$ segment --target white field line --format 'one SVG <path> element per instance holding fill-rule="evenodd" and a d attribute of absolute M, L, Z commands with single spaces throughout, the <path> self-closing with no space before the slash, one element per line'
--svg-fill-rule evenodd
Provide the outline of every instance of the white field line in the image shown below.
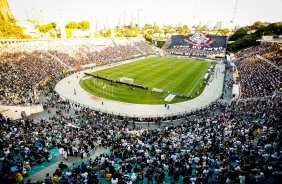
<path fill-rule="evenodd" d="M 198 84 L 199 82 L 203 77 L 206 73 L 202 73 L 204 74 L 199 78 L 197 82 L 190 91 L 188 95 L 189 96 L 193 90 Z"/>
<path fill-rule="evenodd" d="M 81 80 L 85 80 L 91 78 L 92 78 L 92 76 L 88 76 L 88 77 L 81 78 Z"/>
<path fill-rule="evenodd" d="M 185 79 L 186 81 L 186 79 L 184 76 L 183 79 L 178 81 L 179 80 L 174 81 L 176 80 L 172 80 L 168 83 L 161 87 L 163 88 L 169 84 L 172 83 L 172 84 L 176 84 L 177 82 L 177 84 L 174 88 L 173 90 L 179 86 L 181 82 L 182 83 Z M 189 73 L 193 71 L 201 71 L 203 70 L 191 69 L 193 70 L 188 70 L 184 73 Z M 196 68 L 196 66 L 195 66 L 191 68 Z M 174 92 L 176 92 L 175 90 Z"/>
<path fill-rule="evenodd" d="M 157 77 L 151 77 L 153 76 L 149 74 L 155 73 L 155 66 L 154 69 L 151 69 L 151 68 L 146 71 L 150 70 L 149 71 L 146 75 L 147 75 L 149 76 L 141 80 L 146 81 L 150 78 L 157 79 Z M 164 61 L 161 61 L 157 64 L 155 65 L 160 66 L 164 63 L 160 63 Z M 168 59 L 172 61 L 174 60 L 170 59 Z"/>

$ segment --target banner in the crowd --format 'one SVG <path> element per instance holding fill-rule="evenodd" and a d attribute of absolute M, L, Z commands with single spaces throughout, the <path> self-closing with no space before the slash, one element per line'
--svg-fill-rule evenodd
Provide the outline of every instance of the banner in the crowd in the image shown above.
<path fill-rule="evenodd" d="M 171 49 L 174 48 L 187 48 L 203 50 L 212 51 L 222 50 L 226 48 L 227 42 L 226 36 L 209 36 L 208 34 L 198 33 L 194 33 L 196 34 L 182 35 L 175 35 L 171 36 L 171 44 L 167 47 Z"/>
<path fill-rule="evenodd" d="M 282 43 L 280 44 L 279 42 L 278 46 L 279 50 L 282 50 Z"/>

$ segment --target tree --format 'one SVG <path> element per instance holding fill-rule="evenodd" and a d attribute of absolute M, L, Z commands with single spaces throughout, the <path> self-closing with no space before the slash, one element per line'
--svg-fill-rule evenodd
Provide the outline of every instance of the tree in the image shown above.
<path fill-rule="evenodd" d="M 67 38 L 71 38 L 72 36 L 72 32 L 68 27 L 66 30 L 66 34 Z"/>
<path fill-rule="evenodd" d="M 260 29 L 264 29 L 266 26 L 266 24 L 260 21 L 258 21 L 254 23 L 250 28 L 253 29 L 257 29 L 255 30 Z"/>
<path fill-rule="evenodd" d="M 165 26 L 163 29 L 163 30 L 165 34 L 170 33 L 171 33 L 175 32 L 175 29 L 171 26 Z"/>
<path fill-rule="evenodd" d="M 126 28 L 123 33 L 124 36 L 129 37 L 136 37 L 137 36 L 137 32 L 132 29 L 128 28 Z"/>
<path fill-rule="evenodd" d="M 123 30 L 118 27 L 117 26 L 114 30 L 115 32 L 115 36 L 118 37 L 123 37 L 124 36 L 122 31 Z"/>
<path fill-rule="evenodd" d="M 132 28 L 134 32 L 135 31 L 137 33 L 141 32 L 140 31 L 140 28 L 136 25 Z"/>
<path fill-rule="evenodd" d="M 88 21 L 82 21 L 78 23 L 78 29 L 86 30 L 90 29 L 90 25 Z"/>
<path fill-rule="evenodd" d="M 88 21 L 84 21 L 78 22 L 72 21 L 68 23 L 65 25 L 66 30 L 67 29 L 77 29 L 86 30 L 90 29 L 90 23 Z"/>
<path fill-rule="evenodd" d="M 265 28 L 265 31 L 271 32 L 276 35 L 282 35 L 282 22 L 278 22 L 270 24 Z"/>
<path fill-rule="evenodd" d="M 56 23 L 55 22 L 51 22 L 51 23 L 39 26 L 39 31 L 45 33 L 46 33 L 51 30 L 55 28 L 56 28 Z"/>
<path fill-rule="evenodd" d="M 159 26 L 157 25 L 156 24 L 153 28 L 153 32 L 156 33 L 161 33 L 161 30 Z"/>
<path fill-rule="evenodd" d="M 55 38 L 56 36 L 57 35 L 53 32 L 55 31 L 49 31 L 50 37 Z"/>
<path fill-rule="evenodd" d="M 16 25 L 15 21 L 9 21 L 1 20 L 0 23 L 0 37 L 9 38 L 31 38 L 31 36 L 29 35 L 25 35 L 23 32 L 23 28 L 17 25 Z"/>
<path fill-rule="evenodd" d="M 105 28 L 100 30 L 100 35 L 103 37 L 110 37 L 111 35 L 111 28 L 106 28 L 108 29 Z"/>
<path fill-rule="evenodd" d="M 237 41 L 236 40 L 243 37 L 249 33 L 247 32 L 251 29 L 250 28 L 249 26 L 246 26 L 244 27 L 239 28 L 236 32 L 235 30 L 234 34 L 229 38 L 229 40 L 233 41 Z"/>
<path fill-rule="evenodd" d="M 228 44 L 227 50 L 230 51 L 237 51 L 244 48 L 252 46 L 257 45 L 260 43 L 255 41 L 258 39 L 252 35 L 247 35 L 243 37 L 238 39 L 233 43 L 229 45 Z"/>
<path fill-rule="evenodd" d="M 149 24 L 145 24 L 145 27 L 144 25 L 143 30 L 152 29 L 153 29 L 153 25 Z"/>
<path fill-rule="evenodd" d="M 228 45 L 227 48 L 228 51 L 236 51 L 242 49 L 246 47 L 253 46 L 259 44 L 259 43 L 255 41 L 259 39 L 264 35 L 281 35 L 282 33 L 282 22 L 270 23 L 272 24 L 267 25 L 266 23 L 260 22 L 256 22 L 251 26 L 247 26 L 239 28 L 230 38 L 230 40 L 236 41 L 233 43 Z M 257 30 L 253 32 L 249 30 Z"/>
<path fill-rule="evenodd" d="M 78 23 L 73 21 L 72 21 L 68 23 L 67 23 L 65 27 L 67 29 L 78 29 Z"/>
<path fill-rule="evenodd" d="M 184 25 L 183 27 L 179 27 L 176 29 L 177 33 L 182 34 L 187 34 L 191 32 L 188 26 L 189 25 Z"/>
<path fill-rule="evenodd" d="M 209 28 L 205 25 L 206 26 L 197 25 L 199 26 L 195 26 L 195 30 L 199 32 L 203 32 L 202 31 L 204 32 L 208 32 L 209 30 Z"/>
<path fill-rule="evenodd" d="M 157 45 L 160 49 L 165 43 L 164 41 L 157 41 Z"/>
<path fill-rule="evenodd" d="M 230 31 L 226 28 L 224 29 L 219 30 L 219 33 L 224 36 L 227 36 Z"/>
<path fill-rule="evenodd" d="M 150 34 L 146 33 L 145 32 L 144 37 L 147 41 L 152 42 L 152 36 Z"/>

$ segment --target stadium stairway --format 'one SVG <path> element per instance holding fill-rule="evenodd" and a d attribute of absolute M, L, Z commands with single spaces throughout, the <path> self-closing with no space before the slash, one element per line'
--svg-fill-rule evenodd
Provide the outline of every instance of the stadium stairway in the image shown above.
<path fill-rule="evenodd" d="M 63 67 L 67 68 L 72 71 L 74 69 L 70 66 L 69 66 L 66 64 L 59 58 L 53 55 L 48 52 L 46 53 L 56 61 L 62 65 Z"/>
<path fill-rule="evenodd" d="M 64 160 L 64 158 L 60 155 L 58 155 L 58 150 L 53 152 L 51 150 L 51 155 L 54 156 L 50 161 L 48 165 L 48 162 L 42 164 L 35 168 L 32 168 L 31 172 L 27 173 L 30 175 L 24 179 L 26 183 L 28 179 L 32 181 L 30 182 L 44 181 L 44 179 L 47 173 L 48 173 L 51 175 L 55 172 L 59 165 L 61 161 L 62 162 L 67 165 L 70 166 L 74 163 L 75 163 L 75 165 L 81 164 L 82 161 L 87 161 L 91 158 L 94 159 L 101 154 L 109 152 L 109 150 L 104 148 L 97 148 L 95 152 L 89 157 L 85 158 L 82 160 L 81 161 L 80 157 L 69 157 L 69 161 Z"/>

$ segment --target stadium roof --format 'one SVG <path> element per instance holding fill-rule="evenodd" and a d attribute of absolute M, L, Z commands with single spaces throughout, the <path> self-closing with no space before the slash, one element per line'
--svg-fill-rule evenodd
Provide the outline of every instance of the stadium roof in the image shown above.
<path fill-rule="evenodd" d="M 268 40 L 260 39 L 256 41 L 261 42 L 275 43 L 282 43 L 282 39 L 274 39 Z"/>

